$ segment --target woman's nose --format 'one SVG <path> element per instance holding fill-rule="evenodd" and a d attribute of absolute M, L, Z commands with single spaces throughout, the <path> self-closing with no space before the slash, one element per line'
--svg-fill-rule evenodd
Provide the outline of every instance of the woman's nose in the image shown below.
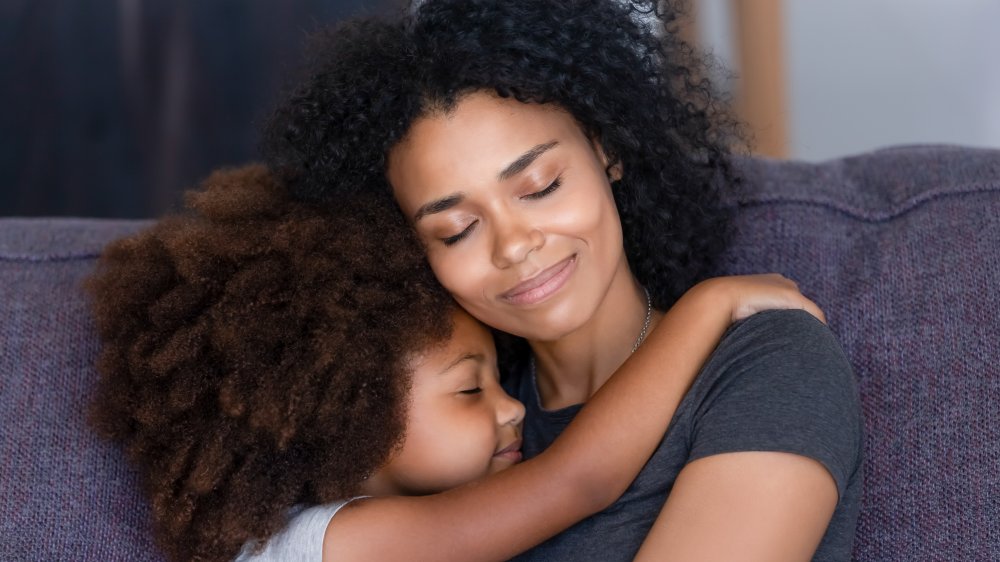
<path fill-rule="evenodd" d="M 507 216 L 494 221 L 494 239 L 493 262 L 496 267 L 505 268 L 524 261 L 531 252 L 542 247 L 544 243 L 544 234 L 537 228 L 514 216 Z"/>

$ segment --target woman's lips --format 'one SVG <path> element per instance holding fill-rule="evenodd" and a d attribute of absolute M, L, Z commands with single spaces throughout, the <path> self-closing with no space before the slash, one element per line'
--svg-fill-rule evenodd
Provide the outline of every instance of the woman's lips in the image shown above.
<path fill-rule="evenodd" d="M 512 304 L 519 305 L 529 305 L 541 302 L 559 290 L 566 282 L 575 270 L 576 260 L 576 254 L 542 271 L 533 277 L 519 283 L 514 287 L 502 294 L 501 298 Z"/>
<path fill-rule="evenodd" d="M 514 463 L 520 462 L 522 458 L 521 446 L 523 442 L 519 439 L 494 454 L 494 458 L 502 458 L 510 461 Z"/>

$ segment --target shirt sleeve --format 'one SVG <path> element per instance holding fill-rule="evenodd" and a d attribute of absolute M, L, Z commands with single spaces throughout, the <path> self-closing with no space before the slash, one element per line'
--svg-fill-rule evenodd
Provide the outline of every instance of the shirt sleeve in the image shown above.
<path fill-rule="evenodd" d="M 717 379 L 695 413 L 690 461 L 716 454 L 747 451 L 771 451 L 798 454 L 818 461 L 831 473 L 841 498 L 861 461 L 863 426 L 857 388 L 849 362 L 833 334 L 826 326 L 804 311 L 788 310 L 764 312 L 753 316 L 731 329 L 705 368 L 719 372 Z"/>
<path fill-rule="evenodd" d="M 322 562 L 323 541 L 328 524 L 332 518 L 348 501 L 313 506 L 292 513 L 287 526 L 269 539 L 261 552 L 253 554 L 254 544 L 246 544 L 237 558 L 235 562 Z"/>

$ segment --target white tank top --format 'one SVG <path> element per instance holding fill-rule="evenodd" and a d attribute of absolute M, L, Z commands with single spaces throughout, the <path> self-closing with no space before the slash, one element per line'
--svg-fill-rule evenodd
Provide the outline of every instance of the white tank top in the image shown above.
<path fill-rule="evenodd" d="M 289 518 L 286 527 L 271 537 L 263 551 L 256 554 L 251 553 L 256 543 L 246 543 L 235 562 L 322 562 L 323 541 L 327 527 L 332 517 L 345 505 L 354 499 L 304 508 L 293 508 L 289 513 Z"/>

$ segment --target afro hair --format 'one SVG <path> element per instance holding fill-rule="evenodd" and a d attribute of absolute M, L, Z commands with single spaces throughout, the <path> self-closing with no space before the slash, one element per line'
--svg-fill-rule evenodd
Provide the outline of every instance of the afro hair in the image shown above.
<path fill-rule="evenodd" d="M 452 303 L 428 270 L 416 239 L 393 210 L 362 196 L 336 207 L 295 202 L 263 166 L 252 166 L 213 174 L 199 191 L 187 194 L 188 213 L 167 218 L 135 236 L 114 242 L 105 250 L 89 283 L 102 345 L 99 367 L 102 376 L 90 419 L 100 434 L 122 444 L 139 471 L 150 499 L 157 542 L 172 560 L 232 560 L 246 542 L 263 542 L 284 525 L 289 508 L 354 496 L 364 478 L 386 462 L 403 436 L 408 390 L 407 362 L 411 354 L 450 336 Z"/>

